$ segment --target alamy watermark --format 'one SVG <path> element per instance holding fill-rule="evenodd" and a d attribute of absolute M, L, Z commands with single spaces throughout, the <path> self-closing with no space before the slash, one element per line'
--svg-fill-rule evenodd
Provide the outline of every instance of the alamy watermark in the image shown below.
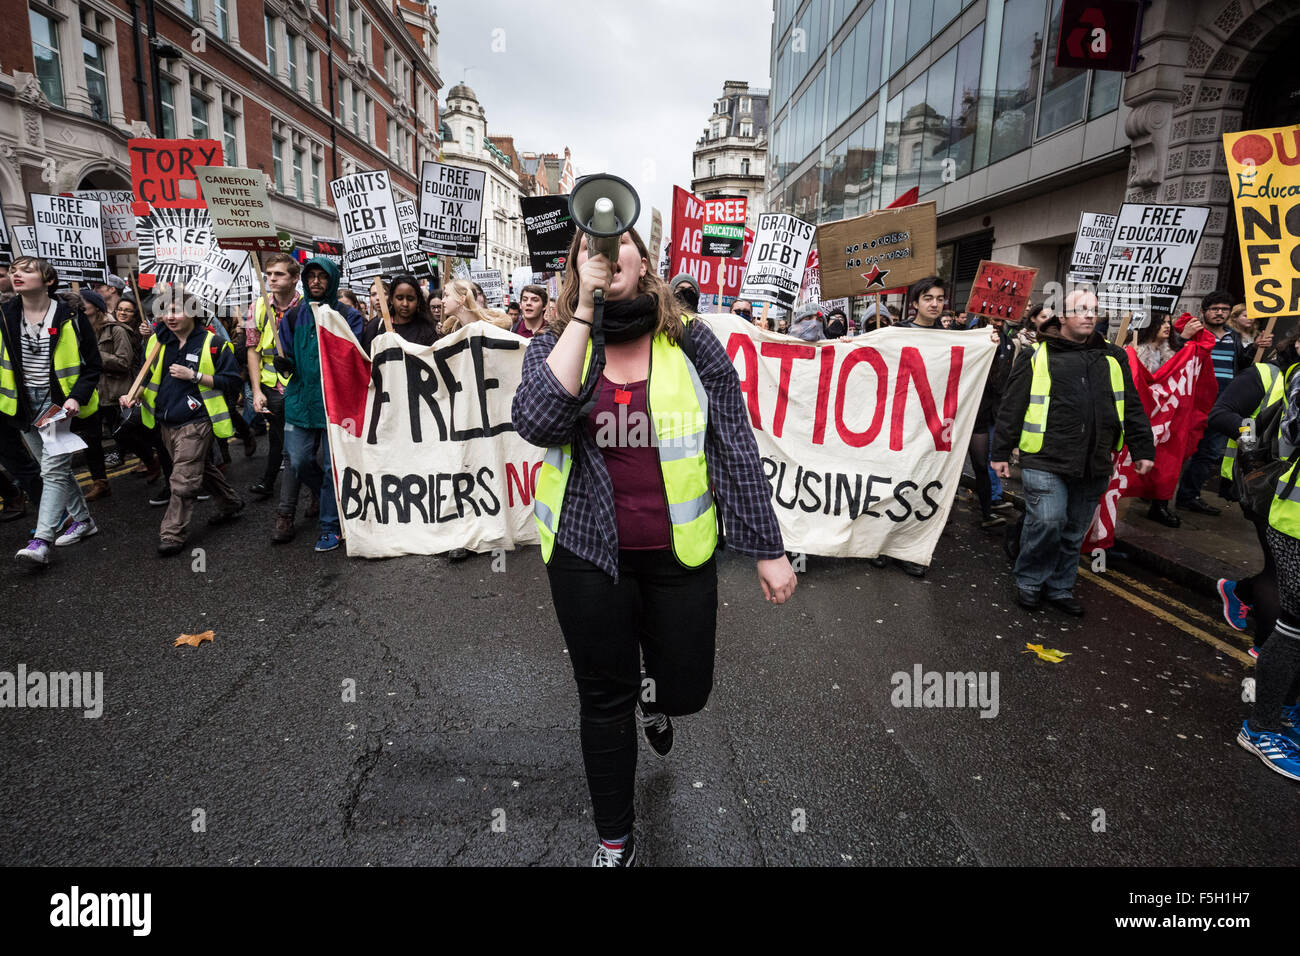
<path fill-rule="evenodd" d="M 15 672 L 0 671 L 0 708 L 69 708 L 82 710 L 85 718 L 99 718 L 103 711 L 103 672 L 47 672 L 27 669 L 25 664 L 19 663 Z"/>
<path fill-rule="evenodd" d="M 911 672 L 897 671 L 890 677 L 893 688 L 891 703 L 898 708 L 979 708 L 981 718 L 997 717 L 999 710 L 999 672 L 951 672 L 923 671 L 922 664 L 916 663 Z"/>

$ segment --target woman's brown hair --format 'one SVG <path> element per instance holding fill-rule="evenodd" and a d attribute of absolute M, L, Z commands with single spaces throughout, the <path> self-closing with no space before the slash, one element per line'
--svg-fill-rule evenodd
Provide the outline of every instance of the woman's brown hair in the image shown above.
<path fill-rule="evenodd" d="M 635 229 L 629 229 L 628 233 L 646 264 L 646 271 L 637 284 L 637 293 L 654 295 L 657 304 L 658 318 L 654 334 L 662 333 L 679 344 L 684 334 L 683 314 L 686 310 L 667 283 L 657 274 L 656 265 L 643 241 Z M 567 266 L 556 302 L 556 317 L 550 324 L 550 329 L 558 338 L 576 311 L 579 303 L 580 285 L 577 257 L 584 234 L 579 229 L 572 240 L 566 260 Z"/>

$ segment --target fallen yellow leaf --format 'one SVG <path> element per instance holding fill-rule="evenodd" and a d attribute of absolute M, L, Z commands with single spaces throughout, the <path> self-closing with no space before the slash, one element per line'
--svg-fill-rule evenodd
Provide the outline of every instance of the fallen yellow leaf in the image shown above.
<path fill-rule="evenodd" d="M 1064 657 L 1070 656 L 1071 652 L 1067 652 L 1055 649 L 1045 648 L 1040 644 L 1032 644 L 1026 643 L 1027 650 L 1021 653 L 1033 652 L 1041 659 L 1053 663 L 1059 663 L 1063 661 Z"/>
<path fill-rule="evenodd" d="M 181 634 L 179 638 L 173 644 L 174 647 L 184 645 L 198 647 L 200 643 L 206 641 L 211 642 L 214 638 L 214 631 L 208 630 L 204 632 L 195 634 Z"/>

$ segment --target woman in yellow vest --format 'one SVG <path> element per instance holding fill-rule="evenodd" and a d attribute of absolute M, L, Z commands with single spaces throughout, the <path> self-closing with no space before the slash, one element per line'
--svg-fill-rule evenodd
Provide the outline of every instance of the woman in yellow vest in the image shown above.
<path fill-rule="evenodd" d="M 232 349 L 195 319 L 197 311 L 193 300 L 185 298 L 182 288 L 175 286 L 162 289 L 155 300 L 162 322 L 155 334 L 161 347 L 147 373 L 143 387 L 142 423 L 149 429 L 159 425 L 162 439 L 172 463 L 169 502 L 161 524 L 158 552 L 162 557 L 176 554 L 183 549 L 195 499 L 204 485 L 220 499 L 219 511 L 207 520 L 209 525 L 220 525 L 237 517 L 245 504 L 210 458 L 213 439 L 232 437 L 234 429 L 225 394 L 241 380 Z M 120 405 L 130 406 L 129 395 L 121 396 Z"/>
<path fill-rule="evenodd" d="M 1271 634 L 1259 651 L 1256 670 L 1255 704 L 1250 718 L 1244 722 L 1237 738 L 1240 745 L 1257 756 L 1273 770 L 1293 780 L 1300 780 L 1300 705 L 1296 704 L 1300 689 L 1300 374 L 1289 374 L 1284 389 L 1285 408 L 1279 431 L 1279 456 L 1291 464 L 1276 481 L 1265 537 L 1276 568 L 1279 611 Z"/>
<path fill-rule="evenodd" d="M 788 600 L 797 582 L 787 559 L 735 370 L 721 344 L 703 323 L 682 315 L 671 289 L 654 273 L 652 257 L 634 230 L 621 236 L 617 261 L 588 256 L 585 234 L 579 233 L 570 248 L 555 321 L 530 341 L 512 411 L 513 424 L 526 441 L 548 448 L 536 482 L 535 509 L 556 612 L 572 663 L 580 697 L 580 734 L 599 843 L 592 865 L 627 866 L 635 862 L 633 797 L 639 721 L 652 750 L 664 757 L 674 742 L 670 717 L 697 712 L 706 704 L 713 682 L 717 588 L 715 557 L 720 513 L 730 548 L 755 558 L 763 593 L 774 604 Z M 596 346 L 592 342 L 596 290 L 607 295 Z"/>
<path fill-rule="evenodd" d="M 97 386 L 103 370 L 95 332 L 87 318 L 51 296 L 58 286 L 58 272 L 44 259 L 26 256 L 15 259 L 10 274 L 16 296 L 3 305 L 4 334 L 0 338 L 0 416 L 22 431 L 23 441 L 40 465 L 43 487 L 36 530 L 28 545 L 15 554 L 18 564 L 41 569 L 50 563 L 51 545 L 68 546 L 98 532 L 72 468 L 72 453 L 50 453 L 45 441 L 49 433 L 33 426 L 58 405 L 72 418 L 88 418 L 98 410 Z M 61 527 L 65 512 L 71 521 Z"/>

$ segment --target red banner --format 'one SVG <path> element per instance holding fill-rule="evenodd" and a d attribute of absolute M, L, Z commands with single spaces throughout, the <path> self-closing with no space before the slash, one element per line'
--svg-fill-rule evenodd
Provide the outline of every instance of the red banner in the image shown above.
<path fill-rule="evenodd" d="M 1194 340 L 1186 345 L 1154 373 L 1149 373 L 1139 360 L 1133 347 L 1126 348 L 1131 374 L 1150 422 L 1156 447 L 1154 468 L 1144 476 L 1137 474 L 1127 445 L 1116 459 L 1116 467 L 1084 542 L 1083 551 L 1088 554 L 1094 548 L 1109 548 L 1113 545 L 1118 500 L 1123 497 L 1137 497 L 1166 502 L 1174 497 L 1183 465 L 1199 444 L 1209 412 L 1218 396 L 1218 385 L 1211 365 L 1210 352 L 1216 341 L 1210 332 L 1202 330 Z"/>
<path fill-rule="evenodd" d="M 702 232 L 705 208 L 704 201 L 678 186 L 674 186 L 670 254 L 670 277 L 684 272 L 694 277 L 699 283 L 702 296 L 714 296 L 718 294 L 719 274 L 719 260 L 701 256 Z M 753 230 L 746 228 L 742 256 L 725 260 L 726 265 L 722 295 L 726 298 L 734 298 L 738 295 L 754 235 Z"/>

